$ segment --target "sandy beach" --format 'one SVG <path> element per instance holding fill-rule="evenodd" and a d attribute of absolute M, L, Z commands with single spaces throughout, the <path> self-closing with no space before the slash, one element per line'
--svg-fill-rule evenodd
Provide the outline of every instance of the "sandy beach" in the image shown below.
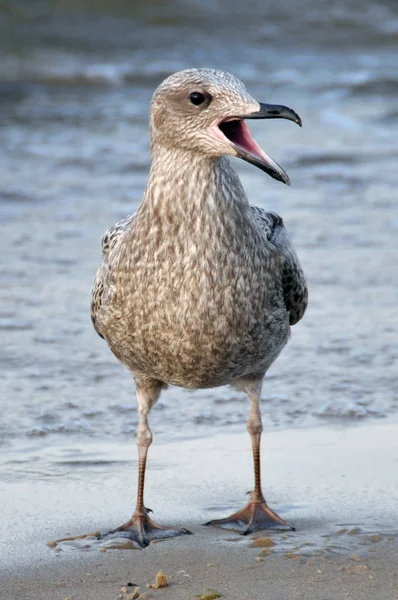
<path fill-rule="evenodd" d="M 80 544 L 64 543 L 54 549 L 46 545 L 51 540 L 92 530 L 103 531 L 124 521 L 132 508 L 135 475 L 134 444 L 113 444 L 101 450 L 109 461 L 102 464 L 96 447 L 74 448 L 74 460 L 85 465 L 85 475 L 43 479 L 25 485 L 23 477 L 1 483 L 1 507 L 3 526 L 1 545 L 1 598 L 24 600 L 64 599 L 83 600 L 116 600 L 127 582 L 135 584 L 150 597 L 163 600 L 192 599 L 205 594 L 208 589 L 216 590 L 223 598 L 247 600 L 288 600 L 393 599 L 398 598 L 397 535 L 398 443 L 396 422 L 379 421 L 351 428 L 327 428 L 269 431 L 264 434 L 264 479 L 269 503 L 297 527 L 297 531 L 285 534 L 260 533 L 247 537 L 219 529 L 203 527 L 201 523 L 243 505 L 245 493 L 251 486 L 251 463 L 248 435 L 231 434 L 153 445 L 148 476 L 147 504 L 152 507 L 158 522 L 185 526 L 195 534 L 152 544 L 145 550 L 100 549 L 101 545 L 88 540 L 84 550 Z M 161 569 L 169 576 L 169 587 L 155 590 L 145 588 Z M 50 450 L 59 464 L 73 459 L 67 448 L 60 447 Z M 49 448 L 44 448 L 30 458 L 37 469 Z M 97 457 L 89 467 L 92 454 Z"/>

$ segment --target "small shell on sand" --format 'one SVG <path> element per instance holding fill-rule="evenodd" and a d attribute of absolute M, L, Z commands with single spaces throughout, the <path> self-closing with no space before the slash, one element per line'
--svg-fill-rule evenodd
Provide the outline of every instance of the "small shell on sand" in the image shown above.
<path fill-rule="evenodd" d="M 288 559 L 298 560 L 301 558 L 293 552 L 286 552 L 284 555 L 284 557 Z"/>
<path fill-rule="evenodd" d="M 381 536 L 377 534 L 372 534 L 374 535 L 367 535 L 365 539 L 370 542 L 377 543 L 383 540 Z"/>
<path fill-rule="evenodd" d="M 144 595 L 140 595 L 140 589 L 139 587 L 135 587 L 133 591 L 131 591 L 131 585 L 127 583 L 127 586 L 122 586 L 120 589 L 121 594 L 118 597 L 124 600 L 134 600 L 141 599 L 145 596 Z"/>
<path fill-rule="evenodd" d="M 271 553 L 271 551 L 267 548 L 263 548 L 261 551 L 259 556 L 263 557 L 265 556 L 269 556 Z"/>
<path fill-rule="evenodd" d="M 355 528 L 354 528 L 348 531 L 347 535 L 355 535 L 361 533 L 361 529 L 357 527 Z"/>
<path fill-rule="evenodd" d="M 344 568 L 343 571 L 344 569 L 347 573 L 356 574 L 361 574 L 368 571 L 368 566 L 363 564 L 357 564 L 357 565 L 350 567 Z"/>
<path fill-rule="evenodd" d="M 275 546 L 275 543 L 271 538 L 267 537 L 262 537 L 254 540 L 250 545 L 252 547 L 260 547 L 265 548 Z"/>
<path fill-rule="evenodd" d="M 199 597 L 199 600 L 215 600 L 221 597 L 219 593 L 214 590 L 208 590 L 205 594 Z"/>
<path fill-rule="evenodd" d="M 168 576 L 162 571 L 160 571 L 156 576 L 156 583 L 152 584 L 147 584 L 147 588 L 157 589 L 165 587 L 169 586 L 168 585 Z"/>
<path fill-rule="evenodd" d="M 132 592 L 131 587 L 133 586 L 128 585 L 127 586 L 123 586 L 120 588 L 120 592 L 124 594 L 129 594 L 130 592 L 130 596 L 132 595 L 131 592 Z M 139 587 L 135 587 L 133 591 L 133 593 L 137 593 L 137 597 L 136 595 L 137 598 L 139 594 Z M 133 598 L 132 600 L 134 600 Z"/>

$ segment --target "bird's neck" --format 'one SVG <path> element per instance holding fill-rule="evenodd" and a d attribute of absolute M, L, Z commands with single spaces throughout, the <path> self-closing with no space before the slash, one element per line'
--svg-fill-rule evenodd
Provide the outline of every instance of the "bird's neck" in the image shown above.
<path fill-rule="evenodd" d="M 193 220 L 200 215 L 211 214 L 229 214 L 232 218 L 235 213 L 241 215 L 249 210 L 248 200 L 237 175 L 227 157 L 209 157 L 196 153 L 159 147 L 153 154 L 150 173 L 142 204 L 142 209 L 150 210 L 156 218 Z"/>

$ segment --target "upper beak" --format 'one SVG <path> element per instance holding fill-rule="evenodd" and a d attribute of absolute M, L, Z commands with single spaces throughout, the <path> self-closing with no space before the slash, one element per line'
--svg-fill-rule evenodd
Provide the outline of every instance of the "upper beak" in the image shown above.
<path fill-rule="evenodd" d="M 250 119 L 274 119 L 279 118 L 291 120 L 297 124 L 301 127 L 302 125 L 302 121 L 298 114 L 292 109 L 288 107 L 281 105 L 275 105 L 263 103 L 259 103 L 260 105 L 260 110 L 241 117 L 239 118 Z"/>

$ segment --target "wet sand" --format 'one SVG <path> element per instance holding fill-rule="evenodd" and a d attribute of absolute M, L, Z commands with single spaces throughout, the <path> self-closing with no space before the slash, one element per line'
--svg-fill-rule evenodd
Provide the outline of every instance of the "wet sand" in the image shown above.
<path fill-rule="evenodd" d="M 75 474 L 79 469 L 70 469 L 69 474 L 24 483 L 24 477 L 5 479 L 1 485 L 2 534 L 0 544 L 2 560 L 0 597 L 25 600 L 34 599 L 110 600 L 119 597 L 121 587 L 130 582 L 136 584 L 151 597 L 165 600 L 190 599 L 213 588 L 224 598 L 248 600 L 318 599 L 327 600 L 374 598 L 390 600 L 397 598 L 398 441 L 396 422 L 380 420 L 352 428 L 327 428 L 269 431 L 264 434 L 263 455 L 264 486 L 269 503 L 298 528 L 296 532 L 269 535 L 274 544 L 267 548 L 251 547 L 254 539 L 268 535 L 264 533 L 245 537 L 219 529 L 202 527 L 201 523 L 240 507 L 252 482 L 251 461 L 248 435 L 243 434 L 221 434 L 212 437 L 152 445 L 148 473 L 147 504 L 155 510 L 155 518 L 158 522 L 187 526 L 195 534 L 152 544 L 147 550 L 101 550 L 91 544 L 84 550 L 64 543 L 59 550 L 46 546 L 47 541 L 72 534 L 115 527 L 125 520 L 132 508 L 136 468 L 134 444 L 89 445 L 36 450 L 31 465 L 40 464 L 41 454 L 52 452 L 61 464 L 75 456 L 75 464 L 84 464 L 84 478 Z M 158 590 L 145 589 L 161 568 L 169 575 L 170 587 Z"/>

